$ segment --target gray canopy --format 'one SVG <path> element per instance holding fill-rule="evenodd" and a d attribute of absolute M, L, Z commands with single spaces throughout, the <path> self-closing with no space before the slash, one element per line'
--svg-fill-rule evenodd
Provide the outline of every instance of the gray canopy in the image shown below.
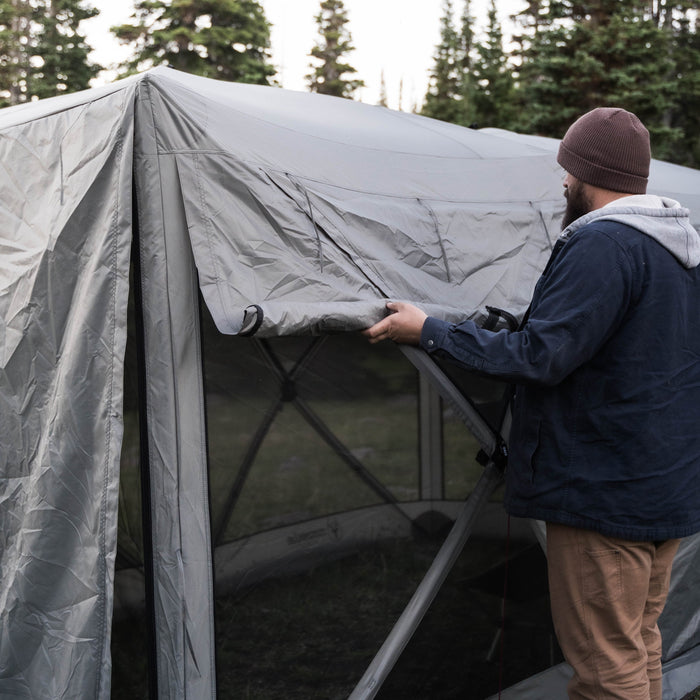
<path fill-rule="evenodd" d="M 137 244 L 143 317 L 155 591 L 160 698 L 201 698 L 214 696 L 211 554 L 207 495 L 205 437 L 196 312 L 198 288 L 220 332 L 269 336 L 355 331 L 381 318 L 387 299 L 407 299 L 444 318 L 484 318 L 487 304 L 521 316 L 560 227 L 562 175 L 549 145 L 499 132 L 486 133 L 350 101 L 273 88 L 217 82 L 160 68 L 113 85 L 0 110 L 0 697 L 108 699 L 110 692 L 110 626 L 113 598 L 128 292 L 133 239 Z M 650 190 L 679 199 L 693 208 L 694 225 L 700 225 L 700 173 L 655 162 Z M 697 594 L 681 631 L 681 652 L 698 642 Z"/>

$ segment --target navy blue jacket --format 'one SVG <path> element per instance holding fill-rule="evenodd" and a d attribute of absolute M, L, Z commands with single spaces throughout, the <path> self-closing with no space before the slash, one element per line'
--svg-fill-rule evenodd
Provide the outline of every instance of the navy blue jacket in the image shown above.
<path fill-rule="evenodd" d="M 456 325 L 429 317 L 422 330 L 421 347 L 479 372 L 516 382 L 505 505 L 510 514 L 586 528 L 627 539 L 652 541 L 685 536 L 700 530 L 700 272 L 693 229 L 685 225 L 691 261 L 676 236 L 675 243 L 658 242 L 665 234 L 650 236 L 620 220 L 589 215 L 575 231 L 566 233 L 565 244 L 536 286 L 527 323 L 519 332 L 488 332 L 469 321 Z M 668 217 L 660 222 L 661 228 L 677 225 Z"/>

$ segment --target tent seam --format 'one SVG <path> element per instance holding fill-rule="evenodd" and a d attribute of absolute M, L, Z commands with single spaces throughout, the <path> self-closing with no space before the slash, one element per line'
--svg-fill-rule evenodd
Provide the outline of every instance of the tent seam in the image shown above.
<path fill-rule="evenodd" d="M 452 283 L 448 258 L 442 237 L 440 233 L 438 219 L 432 207 L 424 200 L 418 197 L 416 199 L 419 205 L 427 210 L 432 220 L 445 267 L 446 279 L 448 283 Z"/>
<path fill-rule="evenodd" d="M 307 190 L 301 183 L 296 180 L 296 177 L 289 173 L 285 173 L 289 180 L 304 197 L 308 205 L 309 209 L 308 213 L 302 209 L 306 215 L 310 218 L 317 243 L 317 257 L 321 273 L 323 273 L 323 251 L 321 238 L 318 226 L 315 219 L 313 207 Z"/>
<path fill-rule="evenodd" d="M 158 457 L 154 452 L 151 428 L 154 422 L 153 403 L 149 378 L 153 373 L 151 367 L 152 359 L 147 349 L 152 340 L 152 326 L 146 323 L 144 318 L 143 332 L 144 354 L 144 367 L 146 386 L 146 422 L 148 427 L 147 448 L 149 468 L 158 463 Z M 162 245 L 165 249 L 164 230 L 165 214 L 163 210 L 163 182 L 160 164 L 160 158 L 161 152 L 159 148 L 158 137 L 153 101 L 150 94 L 152 83 L 148 80 L 144 80 L 143 85 L 147 95 L 146 99 L 148 103 L 147 112 L 150 116 L 150 127 L 152 131 L 155 152 L 142 154 L 147 158 L 155 158 L 157 164 L 158 182 L 158 190 L 160 194 L 159 221 L 161 225 Z M 156 643 L 155 668 L 155 685 L 159 689 L 167 685 L 161 681 L 164 674 L 163 665 L 161 659 L 162 653 L 158 645 L 158 637 L 160 618 L 156 603 L 159 596 L 159 588 L 160 584 L 159 571 L 155 555 L 152 563 L 153 577 L 153 595 L 154 599 L 153 632 Z M 153 504 L 148 503 L 151 513 L 152 538 L 154 553 L 156 538 L 153 531 L 157 529 L 157 518 L 153 514 Z M 141 260 L 146 260 L 145 236 L 139 235 L 139 253 Z M 169 289 L 167 265 L 164 271 L 165 283 L 165 288 Z M 174 442 L 176 446 L 177 459 L 179 459 L 179 443 L 176 436 Z M 170 315 L 170 300 L 167 296 L 168 315 Z M 171 342 L 170 357 L 172 362 L 172 337 Z M 144 271 L 142 266 L 141 273 L 143 279 Z M 151 498 L 153 489 L 151 484 Z"/>
<path fill-rule="evenodd" d="M 111 278 L 110 291 L 112 315 L 110 323 L 110 379 L 108 393 L 108 417 L 105 440 L 105 456 L 103 477 L 102 500 L 100 512 L 100 555 L 99 562 L 101 585 L 99 594 L 101 598 L 100 613 L 101 644 L 100 653 L 100 662 L 96 680 L 97 685 L 95 698 L 100 698 L 103 685 L 102 677 L 105 654 L 106 598 L 105 593 L 107 581 L 106 550 L 106 521 L 107 499 L 112 453 L 111 448 L 114 392 L 114 368 L 116 336 L 118 257 L 118 248 L 119 238 L 118 234 L 119 214 L 121 203 L 120 190 L 117 186 L 115 206 L 109 233 L 112 242 L 111 261 Z M 121 182 L 124 132 L 121 123 L 118 130 L 117 145 L 117 182 Z"/>
<path fill-rule="evenodd" d="M 245 165 L 250 168 L 260 170 L 266 173 L 272 173 L 286 177 L 290 175 L 289 171 L 268 167 L 257 161 L 238 158 L 232 154 L 222 150 L 192 149 L 177 149 L 160 152 L 166 155 L 188 155 L 192 156 L 205 155 L 219 155 Z M 395 199 L 412 201 L 417 198 L 418 194 L 396 194 L 386 193 L 346 186 L 293 173 L 293 177 L 304 181 L 334 188 L 345 191 Z M 529 198 L 506 200 L 475 200 L 440 198 L 431 194 L 431 199 L 435 201 L 450 203 L 494 205 L 506 206 L 510 204 L 518 204 L 529 205 L 533 199 Z M 560 197 L 553 197 L 549 199 L 541 199 L 540 202 L 549 202 L 560 203 Z"/>
<path fill-rule="evenodd" d="M 313 137 L 330 143 L 342 145 L 356 150 L 377 152 L 383 154 L 388 154 L 408 157 L 413 158 L 423 158 L 433 160 L 460 161 L 482 161 L 487 159 L 482 156 L 475 158 L 471 158 L 464 156 L 454 156 L 418 153 L 407 151 L 391 151 L 387 149 L 377 148 L 365 148 L 339 141 L 335 141 L 331 139 L 321 139 L 318 137 Z M 519 160 L 531 160 L 534 158 L 540 158 L 552 161 L 552 154 L 543 152 L 541 153 L 510 157 L 489 157 L 487 161 L 510 163 Z M 222 148 L 208 148 L 204 149 L 196 148 L 173 148 L 163 152 L 169 154 L 200 152 L 205 153 L 219 153 L 231 156 L 230 152 Z M 303 134 L 311 137 L 313 135 L 303 132 L 292 132 Z M 275 127 L 280 125 L 273 124 Z"/>

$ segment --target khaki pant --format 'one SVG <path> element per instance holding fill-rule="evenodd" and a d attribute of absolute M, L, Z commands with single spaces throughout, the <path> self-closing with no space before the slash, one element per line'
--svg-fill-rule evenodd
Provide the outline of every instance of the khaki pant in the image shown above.
<path fill-rule="evenodd" d="M 661 668 L 661 638 L 657 623 L 667 596 L 673 559 L 680 540 L 670 540 L 658 543 L 630 541 L 601 535 L 591 531 L 547 523 L 547 553 L 552 614 L 556 634 L 565 657 L 575 672 L 568 688 L 570 700 L 662 700 Z"/>

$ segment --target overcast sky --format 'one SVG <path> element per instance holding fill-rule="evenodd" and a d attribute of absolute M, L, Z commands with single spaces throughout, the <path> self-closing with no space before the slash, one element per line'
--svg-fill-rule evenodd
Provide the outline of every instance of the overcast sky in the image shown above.
<path fill-rule="evenodd" d="M 357 77 L 367 84 L 356 96 L 363 101 L 374 104 L 379 100 L 381 77 L 383 71 L 390 108 L 411 110 L 415 104 L 420 104 L 425 93 L 435 47 L 439 41 L 442 0 L 344 0 L 349 19 L 348 25 L 356 51 L 348 55 L 348 60 L 358 71 Z M 317 29 L 314 19 L 320 8 L 320 0 L 262 0 L 267 19 L 271 24 L 272 59 L 282 87 L 297 90 L 306 90 L 304 77 L 309 71 L 309 54 L 317 39 Z M 90 0 L 90 4 L 101 10 L 101 15 L 82 24 L 94 49 L 93 60 L 107 66 L 114 64 L 128 56 L 128 48 L 120 46 L 109 32 L 110 26 L 128 21 L 133 8 L 133 0 Z M 497 0 L 499 15 L 508 34 L 508 16 L 523 6 L 525 0 Z M 478 27 L 485 27 L 489 0 L 471 0 Z M 457 13 L 461 12 L 462 3 L 456 0 L 454 4 Z M 99 78 L 102 82 L 113 79 L 109 73 Z M 402 105 L 399 105 L 399 90 L 403 81 Z"/>

